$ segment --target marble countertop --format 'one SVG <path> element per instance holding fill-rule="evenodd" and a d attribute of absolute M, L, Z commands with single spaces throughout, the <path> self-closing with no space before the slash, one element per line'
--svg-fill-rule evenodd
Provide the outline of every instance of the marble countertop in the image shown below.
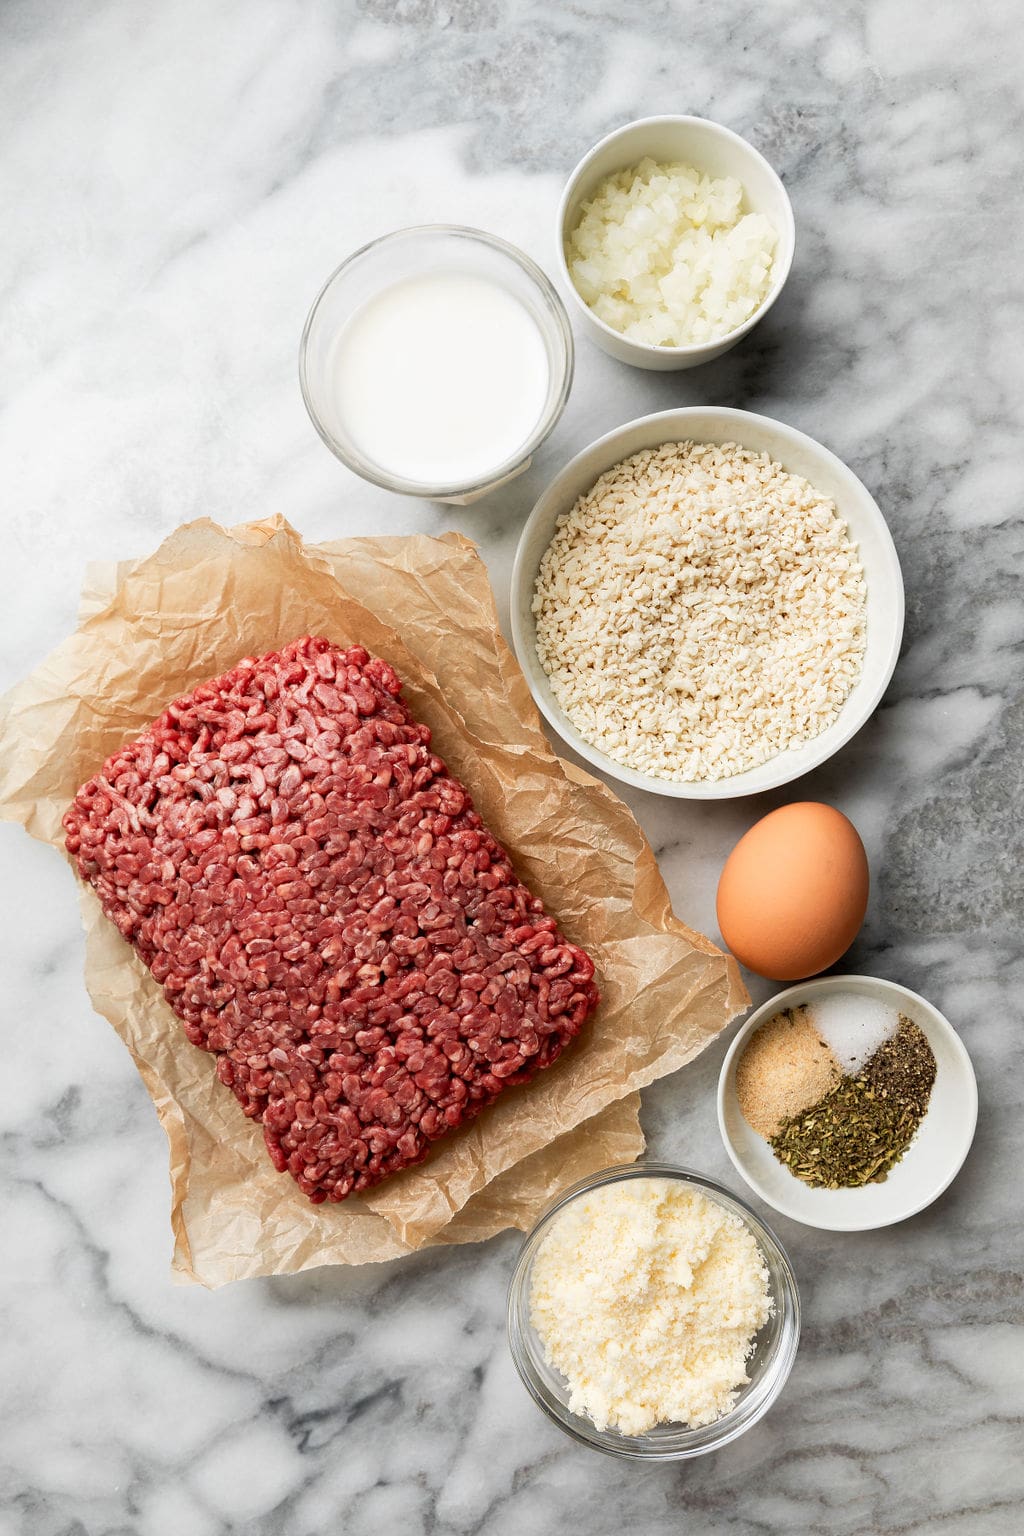
<path fill-rule="evenodd" d="M 4 826 L 1 928 L 5 953 L 0 1300 L 0 1536 L 258 1536 L 619 1533 L 755 1536 L 1016 1536 L 1024 1524 L 1019 1222 L 1021 961 L 1020 424 L 1019 136 L 1023 113 L 1010 0 L 965 7 L 914 0 L 841 4 L 576 0 L 366 0 L 350 3 L 45 0 L 0 9 L 1 457 L 5 536 L 2 685 L 21 677 L 73 626 L 84 562 L 145 554 L 176 524 L 203 513 L 228 522 L 282 512 L 308 537 L 458 528 L 479 541 L 503 609 L 515 537 L 538 489 L 584 443 L 633 415 L 679 403 L 731 404 L 773 414 L 823 440 L 866 480 L 888 517 L 905 571 L 909 615 L 903 657 L 878 715 L 831 764 L 781 795 L 711 806 L 628 796 L 657 851 L 679 915 L 713 935 L 715 879 L 728 848 L 757 815 L 795 794 L 836 802 L 861 828 L 874 871 L 870 914 L 847 964 L 924 991 L 961 1030 L 978 1071 L 982 1111 L 974 1150 L 954 1187 L 924 1215 L 887 1232 L 841 1237 L 775 1221 L 803 1288 L 805 1337 L 788 1389 L 770 1416 L 725 1452 L 682 1467 L 624 1467 L 571 1445 L 534 1407 L 513 1375 L 502 1312 L 516 1236 L 359 1271 L 328 1270 L 207 1292 L 170 1283 L 166 1143 L 125 1050 L 87 1002 L 74 882 L 55 854 Z M 360 242 L 406 222 L 448 220 L 484 226 L 521 245 L 549 268 L 560 180 L 591 141 L 631 116 L 698 111 L 751 136 L 782 173 L 794 201 L 799 245 L 789 288 L 766 322 L 726 359 L 686 375 L 640 375 L 581 342 L 570 407 L 527 476 L 468 511 L 394 499 L 347 474 L 316 439 L 300 400 L 294 356 L 306 307 L 328 270 Z M 688 1069 L 645 1093 L 643 1118 L 652 1151 L 736 1183 L 715 1129 L 714 1088 L 725 1038 Z"/>

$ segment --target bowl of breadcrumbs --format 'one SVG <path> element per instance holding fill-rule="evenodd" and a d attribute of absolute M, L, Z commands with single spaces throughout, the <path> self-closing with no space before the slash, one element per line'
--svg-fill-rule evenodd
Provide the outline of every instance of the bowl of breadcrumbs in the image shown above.
<path fill-rule="evenodd" d="M 684 799 L 724 799 L 775 789 L 820 765 L 844 745 L 873 713 L 892 675 L 902 638 L 904 599 L 899 560 L 884 517 L 868 490 L 842 462 L 813 439 L 769 418 L 734 409 L 685 408 L 644 417 L 599 439 L 567 465 L 540 497 L 521 535 L 512 577 L 511 614 L 515 648 L 537 705 L 550 724 L 583 759 L 622 784 Z"/>

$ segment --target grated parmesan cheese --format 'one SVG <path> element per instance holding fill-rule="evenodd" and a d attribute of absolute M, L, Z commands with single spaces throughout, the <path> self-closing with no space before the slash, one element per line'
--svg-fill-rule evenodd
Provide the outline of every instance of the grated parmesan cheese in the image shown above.
<path fill-rule="evenodd" d="M 766 1264 L 754 1236 L 742 1220 L 700 1192 L 674 1181 L 651 1177 L 612 1183 L 575 1199 L 556 1219 L 533 1261 L 530 1298 L 531 1320 L 550 1364 L 564 1376 L 569 1386 L 571 1412 L 588 1416 L 599 1430 L 610 1426 L 635 1436 L 665 1422 L 697 1427 L 713 1423 L 733 1407 L 740 1387 L 748 1383 L 747 1364 L 757 1333 L 772 1313 Z"/>

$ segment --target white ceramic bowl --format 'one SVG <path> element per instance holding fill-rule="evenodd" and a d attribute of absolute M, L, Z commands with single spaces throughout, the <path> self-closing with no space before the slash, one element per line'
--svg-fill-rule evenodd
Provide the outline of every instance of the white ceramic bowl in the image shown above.
<path fill-rule="evenodd" d="M 967 1051 L 949 1021 L 923 997 L 893 982 L 865 976 L 831 976 L 794 985 L 777 995 L 751 1015 L 732 1042 L 721 1071 L 718 1090 L 718 1120 L 723 1141 L 734 1166 L 754 1192 L 777 1211 L 808 1226 L 835 1231 L 861 1231 L 887 1226 L 907 1219 L 931 1204 L 952 1182 L 966 1158 L 975 1133 L 978 1106 L 976 1080 Z M 829 1190 L 808 1187 L 776 1159 L 768 1143 L 749 1127 L 739 1107 L 735 1086 L 736 1064 L 751 1034 L 779 1010 L 810 1003 L 837 992 L 853 993 L 885 1003 L 908 1016 L 926 1034 L 936 1059 L 937 1074 L 926 1114 L 910 1146 L 883 1182 L 854 1189 Z"/>
<path fill-rule="evenodd" d="M 557 229 L 557 260 L 586 334 L 612 356 L 627 363 L 651 370 L 682 370 L 707 362 L 727 351 L 754 327 L 775 302 L 789 275 L 795 247 L 795 227 L 791 203 L 781 180 L 763 156 L 748 142 L 729 129 L 706 119 L 692 116 L 670 115 L 640 119 L 608 134 L 581 160 L 568 180 L 559 206 Z M 565 261 L 565 242 L 576 226 L 582 203 L 593 196 L 598 184 L 607 176 L 637 164 L 647 156 L 660 163 L 682 162 L 717 177 L 732 176 L 741 182 L 745 191 L 744 210 L 765 214 L 778 232 L 771 289 L 757 311 L 742 325 L 714 341 L 682 347 L 653 346 L 631 340 L 598 319 L 576 290 Z"/>
<path fill-rule="evenodd" d="M 899 560 L 884 517 L 864 485 L 835 455 L 806 435 L 772 419 L 736 409 L 687 407 L 642 417 L 602 437 L 571 460 L 541 495 L 521 534 L 512 570 L 511 623 L 515 650 L 535 700 L 543 715 L 580 756 L 610 777 L 630 786 L 673 797 L 700 800 L 737 798 L 778 788 L 819 766 L 843 746 L 869 718 L 887 687 L 899 654 L 904 618 L 904 595 Z M 539 565 L 555 531 L 556 519 L 611 466 L 639 450 L 682 439 L 703 442 L 732 441 L 752 450 L 766 450 L 788 470 L 806 477 L 816 488 L 833 499 L 861 553 L 867 584 L 867 647 L 861 675 L 835 722 L 815 739 L 743 773 L 715 781 L 675 783 L 627 768 L 585 740 L 563 714 L 537 656 L 531 603 Z"/>

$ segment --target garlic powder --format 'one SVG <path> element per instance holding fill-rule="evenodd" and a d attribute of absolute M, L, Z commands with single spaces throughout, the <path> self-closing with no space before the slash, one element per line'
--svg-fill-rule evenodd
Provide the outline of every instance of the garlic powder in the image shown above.
<path fill-rule="evenodd" d="M 629 1179 L 601 1187 L 577 1198 L 560 1213 L 540 1246 L 531 1271 L 530 1316 L 549 1363 L 567 1379 L 571 1412 L 588 1416 L 599 1430 L 611 1426 L 626 1434 L 640 1434 L 663 1422 L 697 1427 L 713 1423 L 733 1407 L 740 1387 L 748 1382 L 747 1362 L 757 1333 L 772 1313 L 767 1267 L 754 1235 L 742 1220 L 702 1193 L 677 1182 L 653 1177 Z"/>

